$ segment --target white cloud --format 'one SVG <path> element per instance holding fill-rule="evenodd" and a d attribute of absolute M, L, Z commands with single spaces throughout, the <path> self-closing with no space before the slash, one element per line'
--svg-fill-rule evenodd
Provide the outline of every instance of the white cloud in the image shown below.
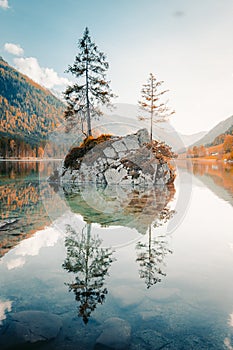
<path fill-rule="evenodd" d="M 23 55 L 24 51 L 22 47 L 21 49 L 21 46 L 17 44 L 9 43 L 5 43 L 4 48 L 5 51 L 14 55 L 19 56 Z"/>
<path fill-rule="evenodd" d="M 12 302 L 10 301 L 9 300 L 4 302 L 0 300 L 0 325 L 2 324 L 2 320 L 6 319 L 6 313 L 7 311 L 10 312 L 12 307 Z"/>
<path fill-rule="evenodd" d="M 15 58 L 14 61 L 15 64 L 17 69 L 22 73 L 26 75 L 36 82 L 45 87 L 49 89 L 53 88 L 55 86 L 65 86 L 69 84 L 69 80 L 67 78 L 59 77 L 57 73 L 52 68 L 48 68 L 40 67 L 38 60 L 34 57 L 28 57 L 26 58 Z"/>
<path fill-rule="evenodd" d="M 26 260 L 25 259 L 20 257 L 21 258 L 16 258 L 11 260 L 7 262 L 7 266 L 8 270 L 10 270 L 21 267 L 25 264 Z"/>
<path fill-rule="evenodd" d="M 50 247 L 54 246 L 57 242 L 59 238 L 59 232 L 55 230 L 54 229 L 53 227 L 49 227 L 37 232 L 36 231 L 35 235 L 23 241 L 16 247 L 14 251 L 15 255 L 23 257 L 28 256 L 34 256 L 38 255 L 41 248 L 46 247 Z M 18 266 L 14 266 L 15 261 L 12 261 L 10 265 L 14 267 L 19 267 L 23 265 L 20 265 L 20 261 L 18 261 L 19 265 Z M 9 261 L 8 263 L 8 268 L 9 266 Z M 23 262 L 23 258 L 22 260 L 21 262 Z"/>
<path fill-rule="evenodd" d="M 224 340 L 224 344 L 227 349 L 229 350 L 233 350 L 233 347 L 231 345 L 231 341 L 229 337 L 226 337 Z"/>
<path fill-rule="evenodd" d="M 0 0 L 0 7 L 4 9 L 8 9 L 9 8 L 8 1 L 9 0 Z"/>
<path fill-rule="evenodd" d="M 229 316 L 228 325 L 232 327 L 233 327 L 233 311 Z"/>

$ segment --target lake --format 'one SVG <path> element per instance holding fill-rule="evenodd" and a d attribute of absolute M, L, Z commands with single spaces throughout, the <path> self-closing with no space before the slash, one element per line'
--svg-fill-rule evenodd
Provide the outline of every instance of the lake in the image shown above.
<path fill-rule="evenodd" d="M 1 221 L 13 219 L 17 220 L 0 228 L 0 349 L 7 349 L 122 349 L 139 350 L 164 349 L 233 349 L 233 217 L 232 213 L 233 199 L 233 166 L 215 162 L 195 162 L 177 161 L 178 166 L 175 187 L 150 189 L 132 189 L 116 186 L 104 188 L 91 186 L 51 185 L 45 179 L 60 163 L 55 161 L 31 162 L 14 162 L 0 161 L 0 209 Z"/>

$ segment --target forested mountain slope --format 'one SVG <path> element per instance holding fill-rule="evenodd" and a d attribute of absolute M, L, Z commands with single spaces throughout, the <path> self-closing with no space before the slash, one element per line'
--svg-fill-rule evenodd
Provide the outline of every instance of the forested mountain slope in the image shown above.
<path fill-rule="evenodd" d="M 233 124 L 233 116 L 230 117 L 224 120 L 219 123 L 209 131 L 206 135 L 191 146 L 191 147 L 196 146 L 204 145 L 205 146 L 209 145 L 208 146 L 213 144 L 214 140 L 220 136 L 220 135 L 224 135 L 231 134 L 231 132 Z M 220 143 L 223 141 L 219 142 Z"/>
<path fill-rule="evenodd" d="M 24 75 L 20 73 L 0 57 L 0 146 L 0 155 L 4 157 L 13 156 L 35 156 L 40 146 L 42 147 L 50 132 L 52 131 L 61 123 L 64 110 L 64 104 L 49 91 L 39 85 Z"/>

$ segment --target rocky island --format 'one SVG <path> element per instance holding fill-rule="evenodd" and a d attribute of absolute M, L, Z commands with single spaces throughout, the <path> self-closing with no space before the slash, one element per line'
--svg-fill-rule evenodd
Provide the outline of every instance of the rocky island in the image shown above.
<path fill-rule="evenodd" d="M 141 129 L 136 133 L 127 135 L 122 137 L 118 136 L 102 135 L 96 138 L 90 137 L 84 140 L 80 146 L 72 148 L 66 156 L 61 169 L 57 171 L 50 177 L 49 181 L 54 182 L 82 184 L 85 183 L 92 183 L 98 185 L 128 185 L 144 187 L 145 186 L 163 186 L 173 183 L 175 177 L 175 173 L 173 168 L 168 161 L 175 156 L 170 147 L 164 143 L 154 140 L 150 143 L 149 135 L 147 129 Z"/>

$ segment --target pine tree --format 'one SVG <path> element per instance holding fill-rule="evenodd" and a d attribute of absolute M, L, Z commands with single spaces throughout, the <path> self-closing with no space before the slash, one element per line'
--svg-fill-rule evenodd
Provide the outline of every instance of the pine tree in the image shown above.
<path fill-rule="evenodd" d="M 165 81 L 157 81 L 156 77 L 151 73 L 148 80 L 147 83 L 143 85 L 141 92 L 142 100 L 138 101 L 141 110 L 146 113 L 146 116 L 140 116 L 139 119 L 142 120 L 150 120 L 150 139 L 152 142 L 153 127 L 153 123 L 157 123 L 166 121 L 169 117 L 171 115 L 175 113 L 175 111 L 171 111 L 168 107 L 166 102 L 162 102 L 160 98 L 164 94 L 169 90 L 160 91 L 160 87 Z"/>
<path fill-rule="evenodd" d="M 95 43 L 91 39 L 88 28 L 86 28 L 82 37 L 78 43 L 78 47 L 79 51 L 75 59 L 73 66 L 68 67 L 67 71 L 73 74 L 77 80 L 75 84 L 68 86 L 64 94 L 67 104 L 67 108 L 65 112 L 65 118 L 72 126 L 76 123 L 78 123 L 83 133 L 87 133 L 87 137 L 92 135 L 91 120 L 92 117 L 97 117 L 103 114 L 100 109 L 101 105 L 111 106 L 111 98 L 115 97 L 112 92 L 109 85 L 110 82 L 106 80 L 106 72 L 109 67 L 105 54 L 99 51 Z"/>

